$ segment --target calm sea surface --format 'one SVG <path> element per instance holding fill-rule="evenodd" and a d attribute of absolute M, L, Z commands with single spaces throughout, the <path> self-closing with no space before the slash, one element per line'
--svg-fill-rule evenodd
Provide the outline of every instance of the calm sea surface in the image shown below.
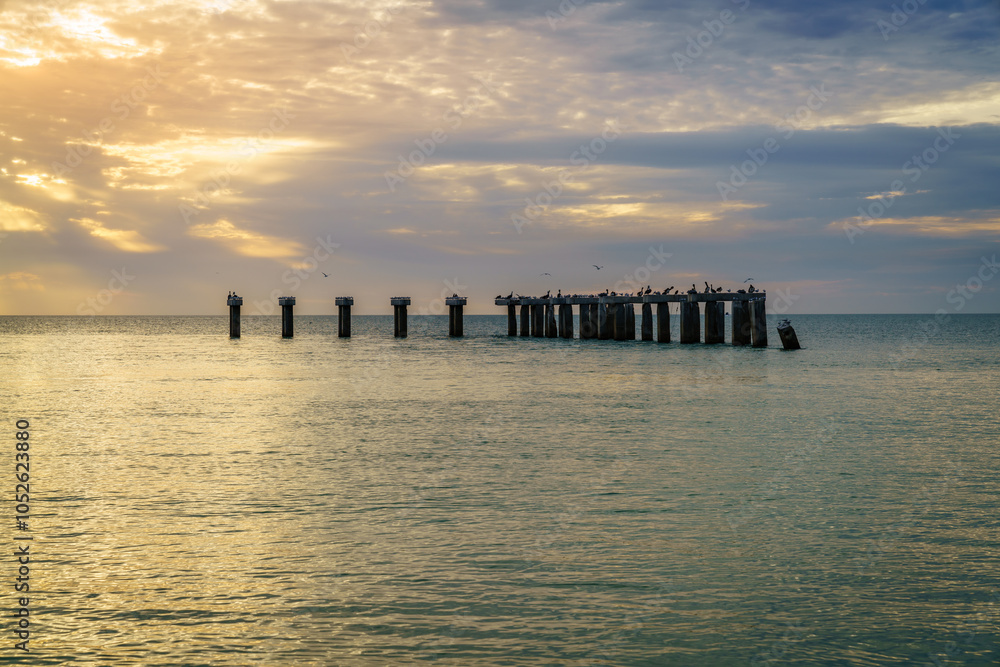
<path fill-rule="evenodd" d="M 811 665 L 983 665 L 1000 663 L 1000 492 L 1000 316 L 968 315 L 937 325 L 927 316 L 799 316 L 792 319 L 805 350 L 784 353 L 770 321 L 771 348 L 507 338 L 505 317 L 466 317 L 466 338 L 448 339 L 446 317 L 411 317 L 409 339 L 393 340 L 391 317 L 355 317 L 353 339 L 337 339 L 335 318 L 298 316 L 294 340 L 281 340 L 278 317 L 243 318 L 243 339 L 230 341 L 225 317 L 0 317 L 0 413 L 9 471 L 13 472 L 15 420 L 30 420 L 31 510 L 28 532 L 14 530 L 13 474 L 3 476 L 5 553 L 13 553 L 14 535 L 31 535 L 31 657 L 13 650 L 14 557 L 2 558 L 3 663 L 84 665 Z"/>

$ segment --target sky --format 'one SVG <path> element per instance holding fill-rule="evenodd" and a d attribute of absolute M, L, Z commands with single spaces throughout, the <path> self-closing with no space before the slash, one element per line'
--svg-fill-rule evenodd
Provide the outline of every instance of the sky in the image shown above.
<path fill-rule="evenodd" d="M 252 0 L 156 1 L 0 0 L 0 315 L 222 315 L 230 289 L 245 297 L 244 315 L 275 313 L 277 296 L 297 296 L 297 314 L 335 314 L 334 296 L 354 296 L 356 313 L 389 313 L 391 296 L 411 296 L 413 314 L 445 312 L 443 295 L 469 296 L 468 313 L 498 313 L 497 294 L 684 288 L 707 281 L 735 291 L 747 278 L 768 291 L 768 307 L 779 313 L 979 313 L 1000 311 L 1000 2 L 724 0 L 716 2 L 545 0 L 297 1 Z"/>

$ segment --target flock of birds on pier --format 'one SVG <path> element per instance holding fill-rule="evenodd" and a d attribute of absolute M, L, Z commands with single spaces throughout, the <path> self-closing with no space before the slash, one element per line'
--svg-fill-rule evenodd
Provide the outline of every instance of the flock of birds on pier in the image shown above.
<path fill-rule="evenodd" d="M 681 292 L 672 285 L 664 290 L 654 292 L 650 284 L 644 289 L 639 289 L 636 293 L 626 292 L 619 293 L 611 290 L 606 290 L 598 294 L 580 294 L 564 295 L 570 297 L 586 297 L 625 296 L 672 295 L 677 295 Z M 508 296 L 496 295 L 495 299 L 533 298 L 552 299 L 551 289 L 540 297 L 534 297 L 527 295 L 516 294 L 512 291 Z M 703 293 L 720 293 L 724 290 L 722 286 L 717 287 L 705 281 Z M 738 289 L 736 293 L 754 293 L 758 291 L 751 283 L 747 289 Z M 695 294 L 699 291 L 693 282 L 691 288 L 685 292 L 689 294 Z M 561 290 L 557 291 L 556 298 L 563 297 Z M 726 292 L 731 293 L 732 289 L 725 289 Z M 754 279 L 748 278 L 745 283 Z M 552 275 L 545 273 L 541 275 Z"/>

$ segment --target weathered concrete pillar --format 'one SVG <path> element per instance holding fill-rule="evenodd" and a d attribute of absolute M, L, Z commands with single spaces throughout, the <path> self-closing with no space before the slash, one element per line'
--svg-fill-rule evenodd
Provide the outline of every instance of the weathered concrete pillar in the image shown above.
<path fill-rule="evenodd" d="M 626 304 L 622 303 L 616 303 L 613 307 L 613 323 L 614 339 L 617 341 L 623 341 L 627 339 L 627 321 Z"/>
<path fill-rule="evenodd" d="M 335 304 L 338 308 L 338 333 L 339 337 L 351 337 L 351 308 L 354 302 L 353 297 L 335 297 Z"/>
<path fill-rule="evenodd" d="M 642 306 L 641 331 L 641 340 L 646 341 L 653 341 L 653 324 L 652 307 L 650 303 L 643 303 Z"/>
<path fill-rule="evenodd" d="M 241 338 L 241 329 L 240 310 L 243 303 L 242 297 L 233 297 L 231 296 L 227 298 L 227 304 L 229 307 L 229 312 L 230 338 Z"/>
<path fill-rule="evenodd" d="M 625 303 L 626 319 L 626 339 L 633 341 L 636 339 L 636 321 L 635 308 L 633 303 Z"/>
<path fill-rule="evenodd" d="M 467 297 L 447 297 L 445 301 L 449 308 L 449 335 L 453 337 L 462 337 L 464 334 L 464 328 L 463 324 L 464 316 L 464 307 L 467 303 Z"/>
<path fill-rule="evenodd" d="M 563 302 L 559 307 L 559 331 L 560 337 L 571 340 L 574 336 L 574 323 L 573 318 L 572 305 Z"/>
<path fill-rule="evenodd" d="M 748 302 L 745 300 L 734 300 L 731 305 L 731 323 L 732 331 L 731 333 L 732 345 L 737 346 L 749 345 L 751 342 L 751 329 Z"/>
<path fill-rule="evenodd" d="M 536 303 L 532 305 L 532 316 L 531 333 L 533 337 L 544 337 L 544 304 L 540 303 Z"/>
<path fill-rule="evenodd" d="M 555 310 L 554 306 L 550 300 L 545 306 L 545 337 L 550 338 L 558 337 L 558 331 L 555 314 Z"/>
<path fill-rule="evenodd" d="M 700 342 L 700 311 L 698 302 L 693 300 L 680 302 L 680 343 L 685 344 L 696 343 Z"/>
<path fill-rule="evenodd" d="M 711 301 L 705 303 L 705 336 L 704 340 L 706 344 L 717 344 L 724 343 L 725 322 L 724 315 L 724 302 L 720 301 Z"/>
<path fill-rule="evenodd" d="M 669 343 L 671 339 L 670 332 L 670 326 L 669 303 L 657 303 L 657 342 L 664 343 Z"/>
<path fill-rule="evenodd" d="M 526 304 L 522 304 L 520 308 L 520 336 L 524 337 L 528 337 L 530 334 L 531 314 L 530 316 L 531 307 Z"/>
<path fill-rule="evenodd" d="M 518 332 L 517 325 L 517 306 L 513 303 L 508 303 L 507 309 L 508 321 L 508 336 L 517 336 Z"/>
<path fill-rule="evenodd" d="M 391 297 L 390 302 L 394 310 L 394 337 L 400 337 L 405 338 L 408 334 L 407 311 L 407 307 L 411 302 L 410 297 Z"/>
<path fill-rule="evenodd" d="M 768 343 L 767 339 L 766 316 L 766 302 L 764 298 L 759 298 L 750 302 L 751 335 L 753 347 L 767 347 Z"/>
<path fill-rule="evenodd" d="M 282 338 L 293 338 L 293 308 L 296 302 L 295 297 L 279 297 L 278 302 L 282 309 Z"/>
<path fill-rule="evenodd" d="M 602 300 L 598 305 L 598 338 L 601 340 L 607 340 L 613 338 L 613 323 L 612 319 L 613 313 L 613 304 L 609 304 Z"/>
<path fill-rule="evenodd" d="M 778 325 L 777 330 L 783 346 L 784 350 L 794 350 L 801 349 L 800 345 L 793 327 L 786 321 Z"/>
<path fill-rule="evenodd" d="M 596 338 L 597 334 L 596 319 L 596 304 L 582 303 L 580 306 L 580 317 L 579 321 L 580 335 L 580 339 L 589 339 Z M 595 314 L 592 316 L 592 308 Z"/>

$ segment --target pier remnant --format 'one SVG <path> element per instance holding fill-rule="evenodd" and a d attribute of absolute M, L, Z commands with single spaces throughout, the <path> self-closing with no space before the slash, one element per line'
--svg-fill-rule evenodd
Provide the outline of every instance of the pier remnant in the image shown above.
<path fill-rule="evenodd" d="M 801 349 L 796 333 L 788 320 L 784 320 L 778 324 L 777 328 L 784 350 L 796 350 Z"/>
<path fill-rule="evenodd" d="M 752 347 L 767 347 L 768 343 L 767 339 L 766 316 L 766 302 L 764 298 L 760 298 L 749 301 L 750 309 L 751 331 Z"/>
<path fill-rule="evenodd" d="M 555 314 L 555 308 L 551 298 L 545 306 L 545 337 L 550 338 L 554 338 L 558 336 L 557 324 Z"/>
<path fill-rule="evenodd" d="M 241 338 L 241 330 L 240 309 L 243 303 L 242 297 L 232 296 L 227 297 L 227 304 L 229 307 L 230 338 Z"/>
<path fill-rule="evenodd" d="M 749 302 L 744 300 L 733 300 L 731 308 L 731 323 L 732 331 L 731 333 L 732 345 L 737 346 L 743 346 L 751 344 L 751 327 L 749 311 Z"/>
<path fill-rule="evenodd" d="M 464 307 L 467 303 L 467 297 L 451 296 L 453 297 L 447 297 L 445 301 L 449 308 L 449 336 L 454 337 L 461 337 L 464 335 L 463 330 L 463 315 Z"/>
<path fill-rule="evenodd" d="M 625 339 L 633 341 L 636 339 L 636 320 L 634 304 L 632 303 L 624 303 L 625 315 Z"/>
<path fill-rule="evenodd" d="M 508 324 L 508 336 L 513 337 L 518 336 L 517 315 L 517 310 L 518 300 L 511 300 L 508 304 L 507 308 Z"/>
<path fill-rule="evenodd" d="M 574 327 L 572 305 L 568 304 L 566 299 L 562 299 L 559 304 L 558 318 L 559 330 L 559 337 L 566 339 L 572 339 L 574 336 Z"/>
<path fill-rule="evenodd" d="M 520 337 L 528 337 L 530 334 L 530 326 L 531 322 L 530 311 L 531 307 L 525 303 L 523 301 L 520 308 Z"/>
<path fill-rule="evenodd" d="M 401 338 L 406 338 L 408 335 L 407 318 L 407 307 L 411 302 L 410 297 L 391 297 L 390 302 L 394 310 L 394 337 Z M 508 308 L 513 309 L 514 305 Z"/>
<path fill-rule="evenodd" d="M 652 341 L 653 339 L 652 305 L 648 302 L 644 302 L 642 305 L 641 330 L 641 340 L 646 341 Z"/>
<path fill-rule="evenodd" d="M 531 337 L 544 337 L 544 306 L 541 299 L 531 299 Z"/>
<path fill-rule="evenodd" d="M 725 339 L 725 309 L 724 302 L 720 301 L 711 301 L 705 303 L 705 337 L 704 342 L 707 344 L 717 344 L 724 343 Z"/>
<path fill-rule="evenodd" d="M 279 297 L 278 302 L 282 309 L 281 322 L 283 338 L 292 338 L 294 333 L 293 328 L 293 308 L 296 302 L 295 296 Z"/>
<path fill-rule="evenodd" d="M 659 302 L 657 305 L 657 342 L 663 343 L 667 343 L 671 342 L 670 327 L 669 302 Z"/>
<path fill-rule="evenodd" d="M 598 330 L 597 299 L 584 298 L 580 298 L 580 339 L 592 339 L 597 338 Z"/>
<path fill-rule="evenodd" d="M 698 302 L 694 300 L 694 295 L 689 295 L 689 300 L 680 302 L 680 344 L 690 344 L 700 342 L 700 310 Z"/>
<path fill-rule="evenodd" d="M 335 297 L 335 303 L 338 308 L 338 336 L 342 338 L 347 338 L 351 337 L 351 308 L 354 303 L 353 297 Z"/>
<path fill-rule="evenodd" d="M 598 305 L 598 339 L 603 340 L 610 340 L 613 336 L 612 323 L 611 319 L 612 313 L 608 305 L 602 297 Z"/>

